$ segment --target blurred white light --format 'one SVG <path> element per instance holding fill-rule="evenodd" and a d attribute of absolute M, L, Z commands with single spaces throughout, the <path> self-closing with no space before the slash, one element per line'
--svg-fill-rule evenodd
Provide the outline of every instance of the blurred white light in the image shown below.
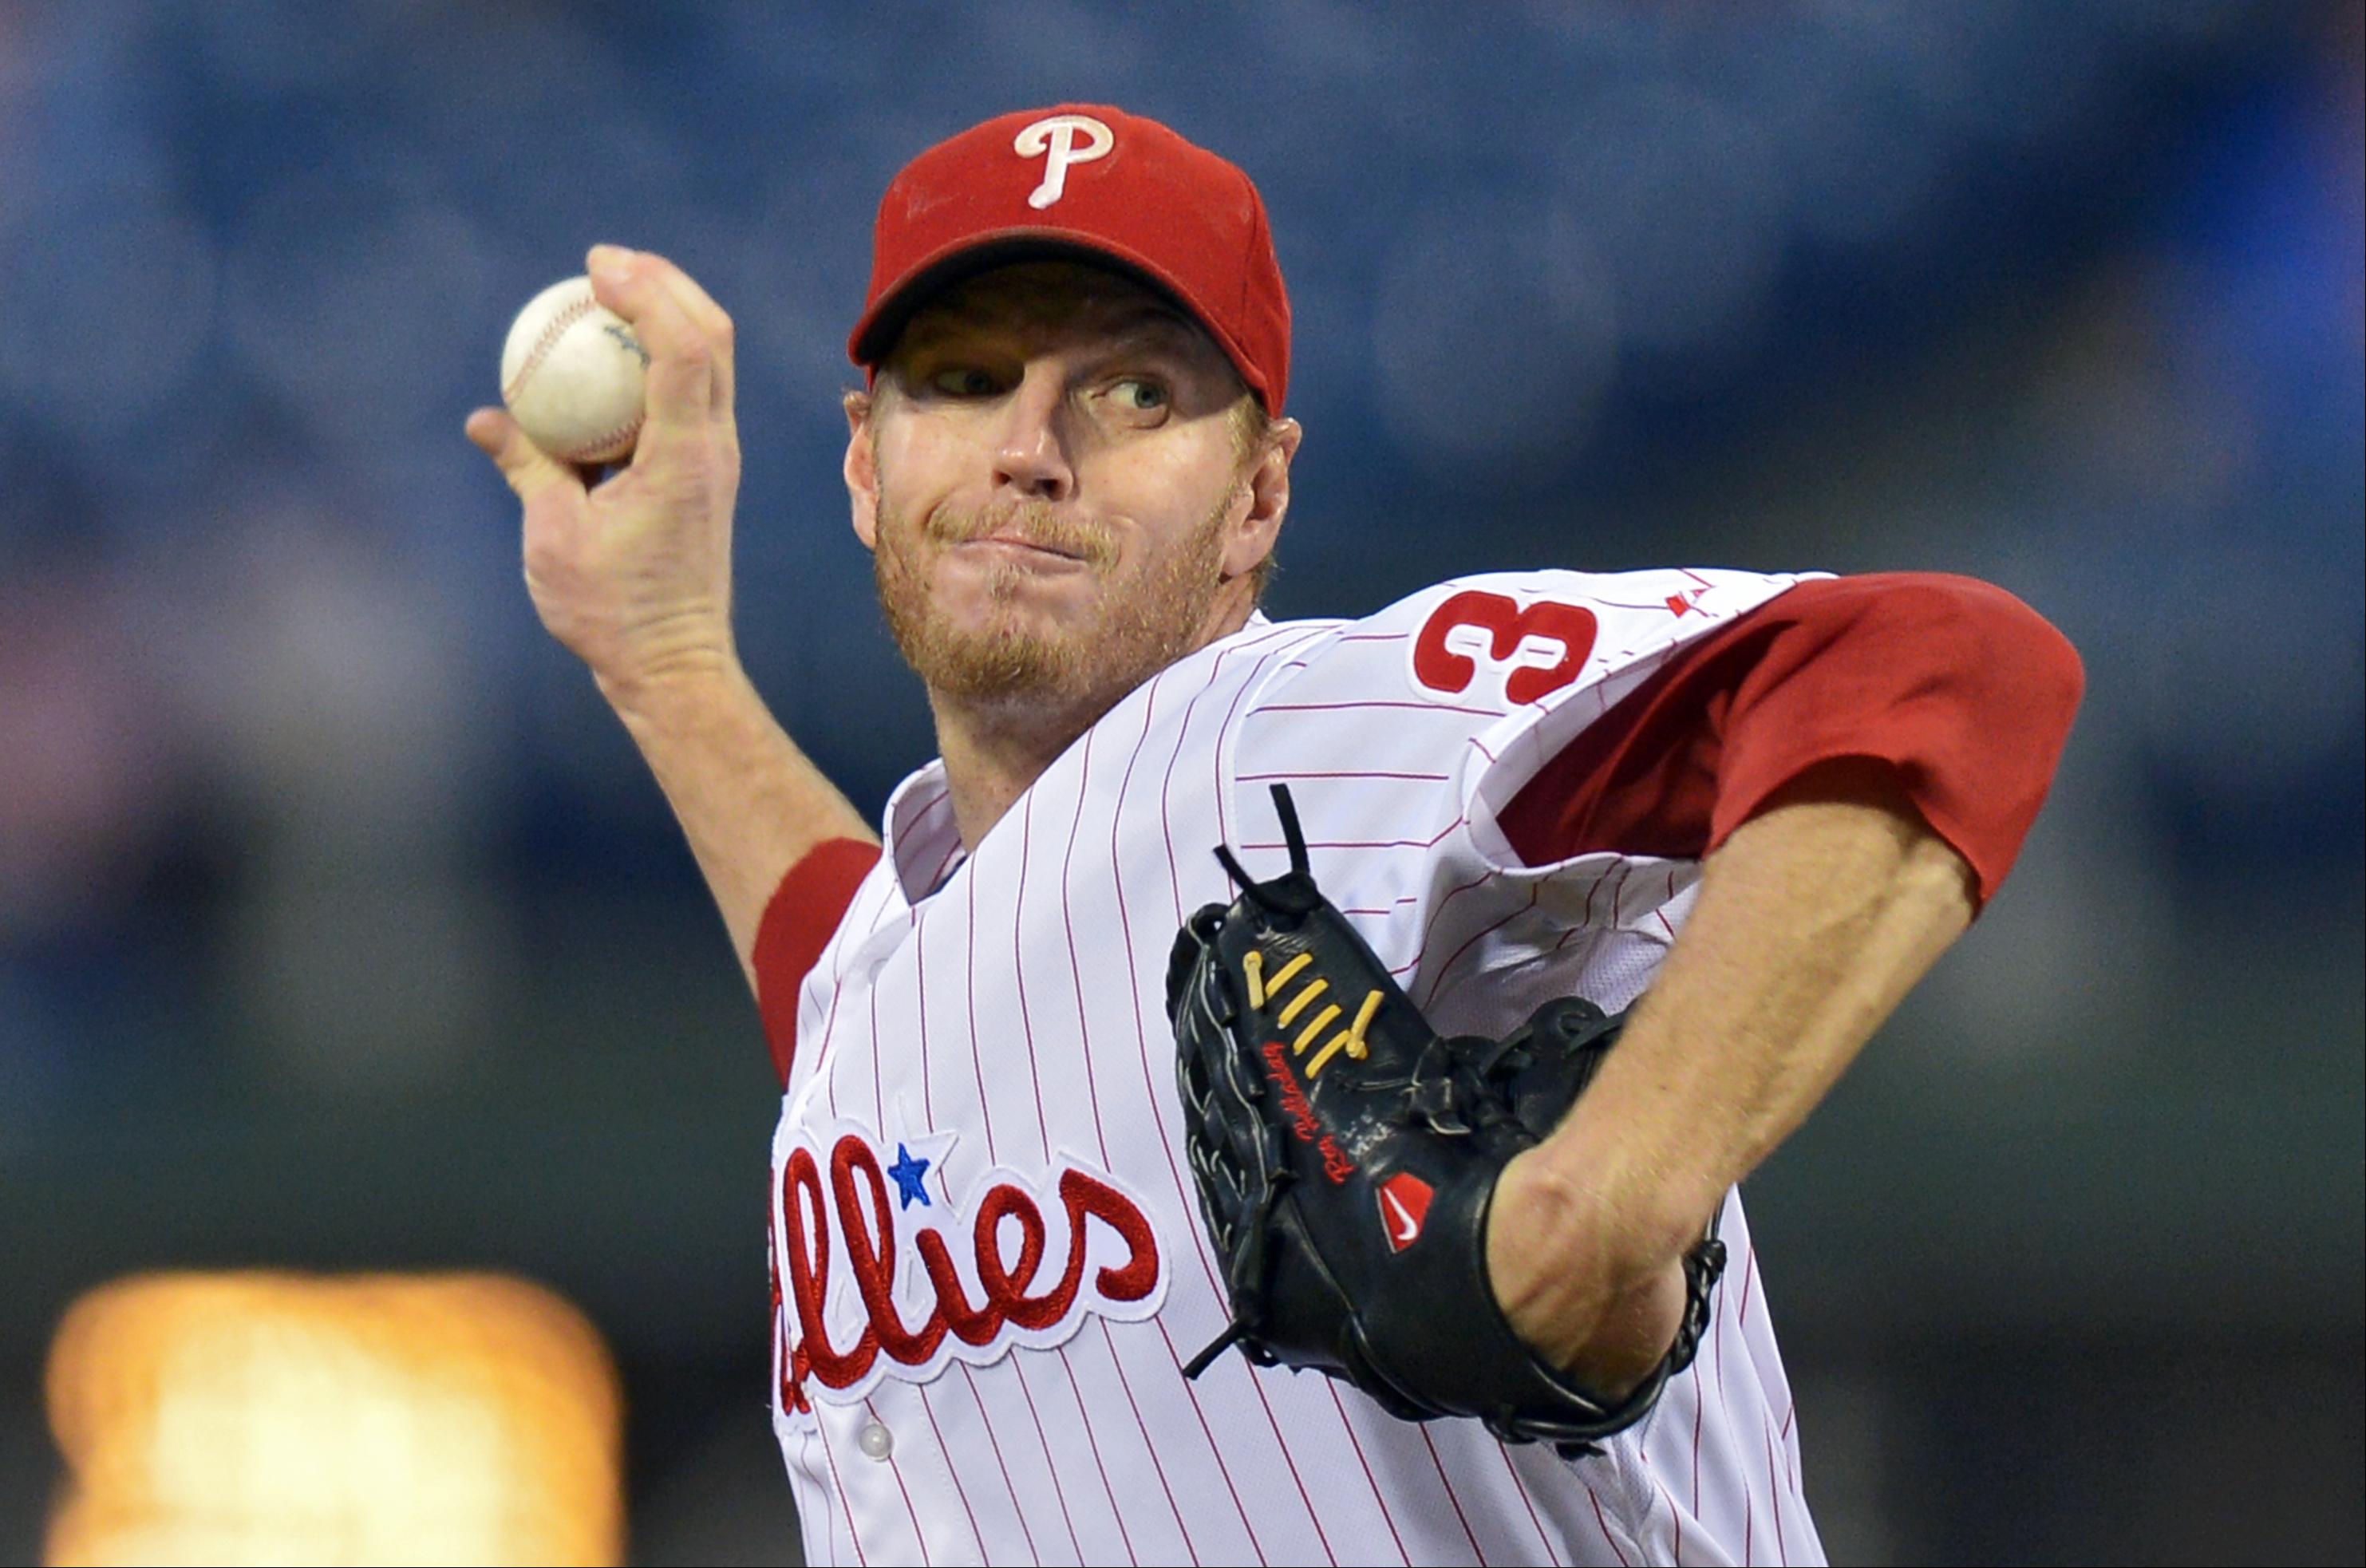
<path fill-rule="evenodd" d="M 153 1562 L 268 1563 L 614 1562 L 623 1557 L 621 1403 L 614 1359 L 581 1312 L 543 1287 L 502 1275 L 305 1275 L 257 1271 L 137 1275 L 83 1295 L 59 1327 L 45 1378 L 51 1420 L 68 1475 L 48 1529 L 42 1560 L 56 1565 Z"/>

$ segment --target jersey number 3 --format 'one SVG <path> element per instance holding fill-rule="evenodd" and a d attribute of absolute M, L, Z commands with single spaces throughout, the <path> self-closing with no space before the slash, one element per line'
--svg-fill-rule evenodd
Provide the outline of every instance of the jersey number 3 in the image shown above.
<path fill-rule="evenodd" d="M 1471 589 L 1450 595 L 1433 611 L 1416 637 L 1413 655 L 1413 672 L 1422 686 L 1445 694 L 1461 694 L 1471 685 L 1481 656 L 1496 668 L 1511 667 L 1504 686 L 1504 699 L 1515 705 L 1533 702 L 1575 681 L 1594 646 L 1598 626 L 1594 615 L 1583 608 L 1546 598 L 1522 607 L 1506 595 Z"/>

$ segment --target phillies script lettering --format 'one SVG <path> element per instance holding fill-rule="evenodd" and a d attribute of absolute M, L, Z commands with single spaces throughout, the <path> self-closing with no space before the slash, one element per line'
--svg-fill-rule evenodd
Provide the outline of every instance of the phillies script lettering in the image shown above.
<path fill-rule="evenodd" d="M 1049 1346 L 1072 1335 L 1087 1311 L 1127 1321 L 1150 1316 L 1163 1293 L 1164 1271 L 1155 1233 L 1138 1204 L 1111 1182 L 1066 1160 L 1042 1201 L 1015 1173 L 989 1171 L 975 1194 L 965 1235 L 958 1228 L 960 1210 L 933 1198 L 918 1208 L 891 1181 L 871 1136 L 845 1131 L 829 1146 L 827 1179 L 814 1148 L 794 1142 L 780 1164 L 776 1276 L 783 1301 L 783 1409 L 804 1410 L 807 1397 L 854 1399 L 884 1374 L 918 1381 L 934 1375 L 949 1356 L 980 1365 L 1000 1358 L 1012 1345 Z M 833 1314 L 832 1270 L 841 1264 L 851 1276 L 856 1319 L 841 1285 Z M 1062 1258 L 1055 1276 L 1044 1265 L 1055 1254 Z M 1054 1236 L 1047 1209 L 1061 1222 Z"/>
<path fill-rule="evenodd" d="M 1270 1042 L 1263 1048 L 1268 1074 L 1279 1089 L 1283 1111 L 1296 1137 L 1315 1146 L 1322 1157 L 1324 1175 L 1335 1184 L 1343 1184 L 1357 1168 L 1328 1133 L 1324 1132 L 1300 1084 L 1290 1068 L 1287 1048 L 1279 1042 Z"/>

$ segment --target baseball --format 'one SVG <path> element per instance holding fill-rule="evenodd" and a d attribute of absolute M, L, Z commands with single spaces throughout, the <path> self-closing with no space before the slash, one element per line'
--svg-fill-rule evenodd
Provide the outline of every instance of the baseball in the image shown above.
<path fill-rule="evenodd" d="M 501 369 L 502 400 L 530 439 L 555 459 L 582 464 L 614 461 L 632 451 L 642 422 L 645 374 L 649 356 L 628 322 L 596 301 L 589 278 L 576 276 L 555 284 L 537 294 L 517 315 L 504 344 Z"/>

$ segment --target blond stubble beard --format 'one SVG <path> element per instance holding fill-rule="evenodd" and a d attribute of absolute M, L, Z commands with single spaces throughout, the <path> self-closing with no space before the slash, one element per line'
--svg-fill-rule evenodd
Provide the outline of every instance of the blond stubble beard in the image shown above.
<path fill-rule="evenodd" d="M 964 514 L 939 507 L 914 523 L 889 506 L 883 478 L 873 575 L 888 626 L 905 659 L 936 696 L 972 705 L 1091 708 L 1088 723 L 1136 685 L 1200 646 L 1222 579 L 1222 525 L 1240 493 L 1237 486 L 1176 548 L 1124 583 L 1110 580 L 1117 551 L 1107 534 L 1063 519 L 1042 503 L 1019 503 Z M 1098 581 L 1098 593 L 1084 621 L 1046 626 L 1016 605 L 1027 569 L 1015 563 L 997 564 L 986 584 L 992 613 L 984 627 L 952 626 L 932 605 L 929 570 L 953 545 L 1014 528 L 1026 537 L 1077 553 Z"/>

